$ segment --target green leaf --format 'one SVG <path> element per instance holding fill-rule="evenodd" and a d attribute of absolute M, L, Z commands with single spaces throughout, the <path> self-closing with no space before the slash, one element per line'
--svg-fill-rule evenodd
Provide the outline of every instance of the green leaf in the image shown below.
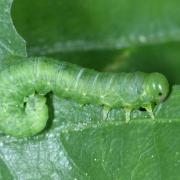
<path fill-rule="evenodd" d="M 24 40 L 18 35 L 13 25 L 10 13 L 11 9 L 12 0 L 1 0 L 0 3 L 0 61 L 1 61 L 7 56 L 26 56 L 26 49 Z"/>
<path fill-rule="evenodd" d="M 112 125 L 90 128 L 80 131 L 71 131 L 64 133 L 61 139 L 68 154 L 74 161 L 74 163 L 84 171 L 90 179 L 124 179 L 122 180 L 131 179 L 146 179 L 150 180 L 159 179 L 178 179 L 180 166 L 179 163 L 180 158 L 179 149 L 180 148 L 179 141 L 179 129 L 180 127 L 178 122 L 166 123 L 157 122 L 156 124 L 146 120 L 145 120 L 138 123 L 134 122 L 128 125 L 122 124 L 118 126 Z"/>
<path fill-rule="evenodd" d="M 27 52 L 31 55 L 44 55 L 72 62 L 82 66 L 92 68 L 103 71 L 132 71 L 139 70 L 148 72 L 155 71 L 161 72 L 167 76 L 171 84 L 180 84 L 179 62 L 180 56 L 179 46 L 180 35 L 179 10 L 178 6 L 180 2 L 177 0 L 172 1 L 164 0 L 154 0 L 149 2 L 138 0 L 134 2 L 130 0 L 115 0 L 109 1 L 105 0 L 86 0 L 86 2 L 80 0 L 72 2 L 54 0 L 52 4 L 47 0 L 34 0 L 28 1 L 20 0 L 16 0 L 13 5 L 12 12 L 14 22 L 18 30 L 28 42 Z"/>
<path fill-rule="evenodd" d="M 22 179 L 29 176 L 29 179 L 94 179 L 131 179 L 165 179 L 169 180 L 174 179 L 176 180 L 179 175 L 180 161 L 180 146 L 179 142 L 180 138 L 179 132 L 180 124 L 180 120 L 176 110 L 180 107 L 180 86 L 176 86 L 167 101 L 156 110 L 157 119 L 153 120 L 148 118 L 140 117 L 135 111 L 132 117 L 139 116 L 131 120 L 129 124 L 127 124 L 118 118 L 123 115 L 117 110 L 111 110 L 110 117 L 105 123 L 102 118 L 103 109 L 97 106 L 89 105 L 82 107 L 77 103 L 55 97 L 49 99 L 49 104 L 53 103 L 53 107 L 55 107 L 55 111 L 51 111 L 51 118 L 54 117 L 54 119 L 49 127 L 41 134 L 31 138 L 23 139 L 18 139 L 7 136 L 0 136 L 1 148 L 1 155 L 15 177 Z M 173 101 L 177 109 L 173 109 Z"/>
<path fill-rule="evenodd" d="M 127 125 L 124 121 L 124 109 L 111 109 L 107 121 L 103 121 L 103 114 L 104 110 L 102 106 L 90 105 L 81 106 L 72 100 L 63 99 L 53 96 L 47 97 L 50 117 L 45 130 L 34 137 L 20 139 L 0 134 L 0 179 L 48 179 L 82 180 L 91 179 L 104 180 L 108 179 L 157 180 L 178 180 L 180 176 L 180 137 L 179 133 L 180 125 L 180 86 L 174 86 L 167 100 L 155 109 L 155 120 L 150 119 L 147 113 L 137 110 L 132 113 L 131 120 Z M 177 69 L 170 82 L 175 82 L 178 78 L 178 60 L 179 56 L 178 49 L 179 45 L 162 45 L 143 47 L 135 47 L 140 45 L 179 40 L 179 11 L 178 7 L 179 1 L 158 1 L 144 2 L 139 0 L 134 2 L 121 0 L 105 1 L 100 0 L 96 1 L 60 1 L 36 0 L 28 1 L 16 0 L 14 4 L 14 21 L 19 31 L 27 41 L 29 54 L 36 55 L 42 54 L 64 59 L 88 67 L 95 67 L 102 70 L 136 70 L 150 71 L 156 68 L 160 71 L 161 64 L 165 67 L 161 58 L 167 63 L 172 58 L 177 56 L 172 69 Z M 11 0 L 1 0 L 0 5 L 0 17 L 8 24 L 8 28 L 4 29 L 4 22 L 0 20 L 0 33 L 0 58 L 4 60 L 6 56 L 26 56 L 25 43 L 15 30 L 11 21 L 10 12 Z M 153 58 L 157 59 L 160 51 L 159 63 L 151 63 Z M 118 50 L 127 46 L 127 50 Z M 151 62 L 145 61 L 147 57 Z M 102 61 L 97 64 L 97 60 Z M 168 73 L 168 69 L 163 72 Z"/>
<path fill-rule="evenodd" d="M 0 157 L 0 179 L 4 179 L 9 180 L 13 179 L 13 177 L 10 173 L 10 171 L 6 165 L 5 163 L 4 165 L 4 163 L 1 159 Z M 0 145 L 1 147 L 1 143 Z"/>
<path fill-rule="evenodd" d="M 61 0 L 62 1 L 54 0 L 53 3 L 48 0 L 33 0 L 29 1 L 19 0 L 15 0 L 13 11 L 14 17 L 14 21 L 19 31 L 28 42 L 28 49 L 29 53 L 38 55 L 41 54 L 46 55 L 49 53 L 55 53 L 67 51 L 107 49 L 116 49 L 138 45 L 171 41 L 174 40 L 180 40 L 179 6 L 180 5 L 180 1 L 176 0 L 172 1 L 166 0 L 156 0 L 146 1 L 138 0 L 134 1 L 130 0 L 111 0 L 113 1 L 105 0 L 86 0 L 86 3 L 82 0 L 71 1 Z"/>

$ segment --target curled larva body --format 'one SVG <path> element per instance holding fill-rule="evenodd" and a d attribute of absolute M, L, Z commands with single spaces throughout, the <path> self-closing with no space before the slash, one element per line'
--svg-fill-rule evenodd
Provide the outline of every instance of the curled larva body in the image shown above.
<path fill-rule="evenodd" d="M 87 69 L 71 64 L 64 62 L 59 62 L 51 59 L 43 58 L 31 58 L 24 60 L 22 60 L 0 72 L 0 107 L 0 129 L 7 134 L 21 137 L 34 135 L 44 129 L 48 118 L 48 109 L 44 95 L 52 91 L 56 95 L 63 98 L 70 98 L 81 104 L 92 104 L 103 105 L 110 108 L 124 108 L 127 115 L 130 110 L 142 107 L 146 108 L 151 113 L 150 107 L 152 103 L 158 103 L 161 101 L 167 96 L 169 89 L 168 81 L 164 76 L 158 73 L 154 73 L 148 74 L 140 72 L 130 73 L 102 73 Z M 129 119 L 128 114 L 126 119 Z"/>

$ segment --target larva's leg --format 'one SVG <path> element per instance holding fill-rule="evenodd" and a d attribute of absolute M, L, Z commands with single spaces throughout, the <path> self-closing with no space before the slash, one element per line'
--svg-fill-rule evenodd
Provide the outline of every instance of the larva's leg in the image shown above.
<path fill-rule="evenodd" d="M 111 108 L 112 107 L 106 106 L 104 104 L 102 111 L 103 120 L 107 120 L 109 112 L 110 112 Z"/>
<path fill-rule="evenodd" d="M 151 104 L 144 106 L 144 107 L 148 113 L 151 118 L 154 119 L 155 119 L 152 109 L 152 105 Z"/>
<path fill-rule="evenodd" d="M 83 108 L 85 105 L 86 104 L 79 104 L 79 107 Z"/>
<path fill-rule="evenodd" d="M 125 112 L 125 116 L 126 122 L 127 124 L 130 120 L 130 117 L 132 109 L 130 107 L 126 107 L 124 108 Z"/>

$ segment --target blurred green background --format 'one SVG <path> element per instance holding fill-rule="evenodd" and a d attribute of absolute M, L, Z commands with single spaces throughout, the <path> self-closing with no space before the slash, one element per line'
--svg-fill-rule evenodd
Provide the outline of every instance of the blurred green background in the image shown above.
<path fill-rule="evenodd" d="M 12 9 L 13 21 L 18 31 L 24 38 L 27 42 L 27 51 L 30 56 L 45 56 L 57 58 L 61 60 L 73 62 L 82 66 L 96 69 L 102 71 L 136 71 L 138 70 L 148 72 L 158 71 L 166 75 L 171 84 L 180 84 L 180 74 L 179 70 L 180 64 L 180 21 L 179 8 L 180 3 L 178 0 L 171 2 L 167 0 L 152 1 L 132 0 L 114 0 L 110 1 L 104 0 L 80 0 L 76 1 L 54 0 L 15 0 Z"/>

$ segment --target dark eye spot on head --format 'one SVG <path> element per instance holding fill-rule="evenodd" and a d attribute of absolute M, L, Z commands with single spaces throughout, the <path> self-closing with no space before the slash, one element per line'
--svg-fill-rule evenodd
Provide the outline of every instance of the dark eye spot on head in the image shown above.
<path fill-rule="evenodd" d="M 160 96 L 162 96 L 162 93 L 160 92 L 157 94 Z"/>

